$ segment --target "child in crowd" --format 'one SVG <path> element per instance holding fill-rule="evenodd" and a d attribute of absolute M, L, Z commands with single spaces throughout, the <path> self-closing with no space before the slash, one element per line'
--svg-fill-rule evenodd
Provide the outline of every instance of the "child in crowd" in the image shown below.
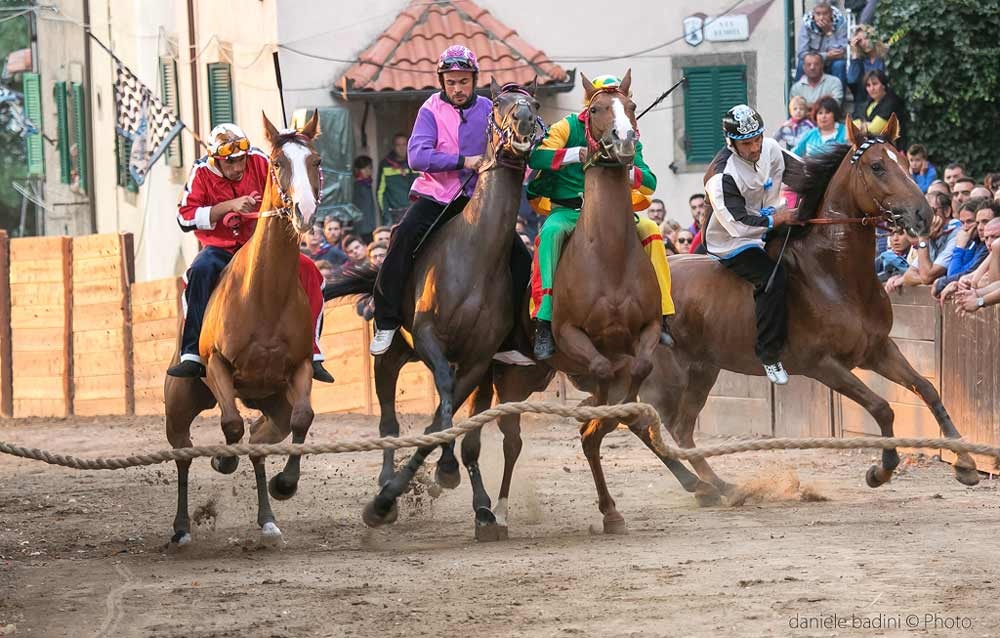
<path fill-rule="evenodd" d="M 791 117 L 781 125 L 774 137 L 786 151 L 794 149 L 803 135 L 816 126 L 808 117 L 809 110 L 805 98 L 801 96 L 792 96 L 789 101 L 788 110 Z"/>

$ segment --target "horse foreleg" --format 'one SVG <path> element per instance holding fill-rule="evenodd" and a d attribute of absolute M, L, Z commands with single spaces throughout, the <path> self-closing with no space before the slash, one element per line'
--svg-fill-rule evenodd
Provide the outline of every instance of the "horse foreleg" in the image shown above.
<path fill-rule="evenodd" d="M 640 333 L 635 350 L 636 353 L 632 360 L 629 368 L 630 384 L 625 397 L 625 402 L 635 402 L 641 386 L 652 370 L 653 366 L 652 362 L 656 348 L 660 338 L 661 328 L 661 322 L 658 317 L 656 320 L 647 324 Z"/>
<path fill-rule="evenodd" d="M 394 522 L 398 515 L 397 500 L 407 487 L 434 447 L 423 447 L 416 450 L 405 466 L 395 473 L 392 479 L 384 485 L 378 494 L 363 510 L 362 518 L 367 525 L 374 527 Z M 454 385 L 454 401 L 461 406 L 481 380 L 490 364 L 490 360 L 460 369 Z M 442 420 L 436 418 L 429 427 L 424 430 L 427 435 L 444 429 Z"/>
<path fill-rule="evenodd" d="M 826 357 L 813 371 L 810 376 L 857 403 L 871 415 L 879 426 L 882 437 L 893 437 L 894 413 L 887 401 L 872 391 L 846 367 L 838 361 Z M 883 450 L 881 466 L 873 465 L 866 474 L 866 481 L 869 487 L 878 487 L 891 480 L 893 472 L 899 463 L 899 455 L 895 448 Z"/>
<path fill-rule="evenodd" d="M 568 323 L 564 322 L 557 325 L 558 336 L 556 340 L 559 351 L 564 355 L 578 364 L 586 366 L 591 376 L 601 381 L 609 381 L 615 372 L 610 361 L 598 351 L 588 335 L 579 328 Z"/>
<path fill-rule="evenodd" d="M 375 386 L 380 408 L 379 437 L 399 437 L 400 429 L 395 408 L 396 389 L 400 372 L 403 367 L 410 359 L 413 353 L 403 338 L 396 338 L 392 342 L 388 351 L 375 357 L 374 371 L 375 375 Z M 378 485 L 383 487 L 392 477 L 395 470 L 394 460 L 395 450 L 386 448 L 383 452 L 383 463 L 378 479 Z"/>
<path fill-rule="evenodd" d="M 485 488 L 479 465 L 481 446 L 481 427 L 463 435 L 461 446 L 462 461 L 468 473 L 473 494 L 473 509 L 475 516 L 475 529 L 477 541 L 493 541 L 502 539 L 495 514 L 491 509 L 491 500 Z M 493 397 L 493 375 L 488 370 L 474 392 L 471 402 L 470 416 L 478 414 L 490 408 Z"/>
<path fill-rule="evenodd" d="M 208 359 L 205 382 L 209 387 L 217 402 L 221 411 L 221 426 L 228 446 L 237 443 L 242 439 L 245 429 L 243 419 L 236 404 L 236 396 L 231 367 L 219 354 L 211 354 Z M 224 474 L 231 474 L 238 468 L 239 457 L 212 457 L 211 466 L 217 471 Z"/>
<path fill-rule="evenodd" d="M 303 444 L 314 418 L 314 412 L 311 406 L 312 361 L 305 361 L 293 374 L 286 395 L 286 401 L 292 406 L 289 422 L 293 444 Z M 269 492 L 272 497 L 279 500 L 286 500 L 295 494 L 300 476 L 300 467 L 301 455 L 289 455 L 284 469 L 272 478 L 269 484 Z"/>
<path fill-rule="evenodd" d="M 437 431 L 451 427 L 455 410 L 463 401 L 456 401 L 455 390 L 456 380 L 455 370 L 445 354 L 443 346 L 427 323 L 419 324 L 415 318 L 414 325 L 414 346 L 421 359 L 426 363 L 431 370 L 439 399 L 432 426 Z M 435 474 L 435 481 L 444 489 L 454 489 L 460 484 L 461 478 L 459 465 L 454 453 L 454 442 L 441 445 L 442 450 Z"/>
<path fill-rule="evenodd" d="M 873 371 L 918 395 L 932 412 L 942 432 L 945 437 L 959 439 L 961 435 L 953 423 L 941 400 L 940 395 L 931 383 L 913 368 L 899 350 L 897 345 L 890 339 L 886 339 L 879 353 L 871 358 L 869 364 L 864 367 Z M 956 479 L 966 485 L 977 485 L 980 479 L 975 462 L 969 453 L 958 453 L 954 468 Z"/>

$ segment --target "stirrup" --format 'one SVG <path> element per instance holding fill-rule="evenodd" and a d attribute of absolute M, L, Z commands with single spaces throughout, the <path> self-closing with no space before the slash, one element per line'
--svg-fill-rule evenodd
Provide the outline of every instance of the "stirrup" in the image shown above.
<path fill-rule="evenodd" d="M 780 361 L 773 364 L 763 364 L 763 367 L 767 376 L 771 382 L 777 385 L 784 385 L 788 383 L 789 377 Z"/>

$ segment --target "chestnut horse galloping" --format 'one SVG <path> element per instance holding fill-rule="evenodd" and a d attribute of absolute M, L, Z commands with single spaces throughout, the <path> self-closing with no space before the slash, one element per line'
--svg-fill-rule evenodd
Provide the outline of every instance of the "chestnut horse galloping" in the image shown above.
<path fill-rule="evenodd" d="M 320 159 L 311 142 L 318 133 L 318 117 L 316 112 L 301 131 L 278 131 L 264 115 L 265 134 L 272 147 L 270 169 L 255 233 L 224 270 L 207 306 L 200 338 L 200 354 L 206 362 L 206 379 L 167 377 L 165 387 L 167 438 L 173 447 L 190 447 L 190 424 L 199 413 L 218 404 L 221 410 L 221 423 L 227 445 L 240 442 L 244 434 L 244 422 L 236 403 L 237 397 L 249 407 L 261 410 L 263 416 L 251 427 L 250 444 L 279 443 L 291 432 L 293 443 L 303 443 L 314 416 L 310 401 L 312 377 L 312 322 L 309 304 L 298 277 L 299 236 L 310 227 L 319 199 Z M 258 523 L 266 540 L 273 542 L 281 538 L 267 495 L 283 500 L 293 496 L 299 479 L 299 456 L 290 456 L 284 470 L 267 483 L 264 457 L 251 457 L 256 480 L 258 503 Z M 190 461 L 178 460 L 178 497 L 173 542 L 183 544 L 191 541 L 187 498 Z M 212 467 L 223 474 L 235 472 L 239 457 L 212 458 Z"/>
<path fill-rule="evenodd" d="M 928 233 L 932 214 L 923 194 L 909 176 L 908 160 L 892 144 L 899 131 L 894 114 L 881 137 L 867 137 L 847 119 L 849 145 L 837 147 L 830 153 L 806 160 L 804 177 L 786 169 L 786 182 L 803 196 L 798 213 L 808 228 L 788 243 L 785 259 L 788 279 L 788 337 L 782 359 L 789 373 L 811 377 L 861 405 L 875 419 L 884 437 L 892 437 L 894 414 L 888 402 L 873 392 L 851 371 L 855 368 L 869 369 L 919 395 L 932 411 L 945 437 L 961 438 L 932 384 L 915 371 L 889 336 L 893 321 L 890 301 L 874 272 L 875 228 L 881 221 L 906 230 L 912 237 Z M 678 312 L 673 324 L 678 345 L 674 350 L 660 349 L 654 372 L 640 390 L 642 400 L 655 406 L 674 439 L 683 447 L 693 447 L 695 422 L 721 369 L 754 375 L 762 374 L 754 352 L 755 331 L 754 304 L 750 285 L 726 270 L 714 259 L 701 256 L 671 257 L 673 296 Z M 675 471 L 685 488 L 708 500 L 734 489 L 713 472 L 705 458 L 691 461 L 701 479 Z M 877 487 L 889 481 L 900 460 L 895 448 L 883 451 L 881 465 L 873 465 L 865 475 L 868 486 Z M 971 456 L 963 452 L 954 466 L 957 480 L 968 486 L 980 481 Z M 778 240 L 769 242 L 768 253 L 776 257 Z"/>
<path fill-rule="evenodd" d="M 595 387 L 593 402 L 598 405 L 634 401 L 640 386 L 650 372 L 661 329 L 660 289 L 654 271 L 637 235 L 632 205 L 630 173 L 638 139 L 634 102 L 629 98 L 631 71 L 627 71 L 618 89 L 595 89 L 585 76 L 581 76 L 589 106 L 584 114 L 588 145 L 582 210 L 573 234 L 568 238 L 554 276 L 552 328 L 558 352 L 544 363 L 573 377 L 586 377 Z M 581 442 L 594 476 L 605 533 L 624 533 L 626 524 L 607 488 L 600 459 L 600 448 L 603 437 L 617 426 L 617 419 L 595 419 L 581 426 Z M 648 431 L 635 431 L 648 445 Z"/>

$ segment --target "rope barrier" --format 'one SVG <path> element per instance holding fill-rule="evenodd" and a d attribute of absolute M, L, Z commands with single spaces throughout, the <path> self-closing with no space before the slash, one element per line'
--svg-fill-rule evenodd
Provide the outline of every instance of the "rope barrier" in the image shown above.
<path fill-rule="evenodd" d="M 780 438 L 733 442 L 698 448 L 681 448 L 665 443 L 660 436 L 662 425 L 658 413 L 651 405 L 643 403 L 629 403 L 607 406 L 572 406 L 543 402 L 517 402 L 498 405 L 441 432 L 413 436 L 298 444 L 289 443 L 216 445 L 173 449 L 124 457 L 87 459 L 19 446 L 0 440 L 0 453 L 80 470 L 111 470 L 205 457 L 213 457 L 324 454 L 434 446 L 450 442 L 503 416 L 529 413 L 548 414 L 584 420 L 610 418 L 622 421 L 643 422 L 649 429 L 655 446 L 661 455 L 678 460 L 692 460 L 755 451 L 821 449 L 887 449 L 900 447 L 944 449 L 957 453 L 973 453 L 995 457 L 1000 468 L 1000 447 L 967 442 L 961 439 L 913 437 L 899 438 Z"/>

